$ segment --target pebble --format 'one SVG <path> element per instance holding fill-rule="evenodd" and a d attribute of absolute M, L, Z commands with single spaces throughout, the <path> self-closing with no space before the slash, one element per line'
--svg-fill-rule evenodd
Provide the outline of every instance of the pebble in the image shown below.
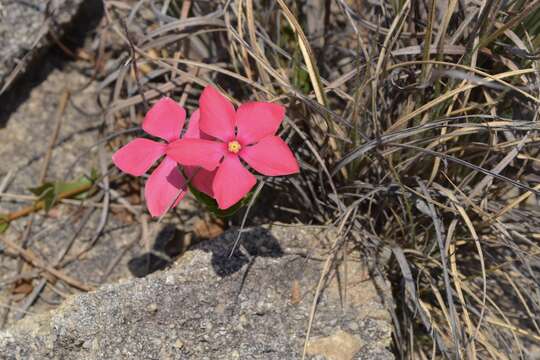
<path fill-rule="evenodd" d="M 153 303 L 152 303 L 150 304 L 149 304 L 147 308 L 148 312 L 153 313 L 157 312 L 158 308 L 157 304 Z"/>

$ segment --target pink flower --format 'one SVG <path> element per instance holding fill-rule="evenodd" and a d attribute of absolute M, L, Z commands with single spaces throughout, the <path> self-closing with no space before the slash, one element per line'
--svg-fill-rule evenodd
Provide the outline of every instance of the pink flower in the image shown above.
<path fill-rule="evenodd" d="M 145 197 L 149 211 L 152 216 L 161 216 L 170 208 L 175 207 L 186 194 L 186 180 L 177 167 L 176 161 L 166 155 L 168 149 L 174 141 L 178 140 L 185 123 L 186 113 L 184 109 L 172 99 L 166 97 L 159 100 L 147 113 L 142 125 L 143 130 L 147 133 L 164 140 L 168 143 L 162 143 L 143 138 L 136 138 L 114 153 L 112 158 L 115 165 L 124 172 L 136 176 L 140 176 L 146 173 L 157 160 L 164 155 L 164 159 L 152 173 L 145 185 Z M 212 174 L 206 171 L 192 168 L 186 170 L 187 176 L 192 178 L 192 183 L 201 191 L 211 194 L 208 177 Z M 199 138 L 199 110 L 192 114 L 188 129 L 183 138 Z"/>
<path fill-rule="evenodd" d="M 206 86 L 200 98 L 200 120 L 199 124 L 201 132 L 216 138 L 212 140 L 205 139 L 185 138 L 172 143 L 167 149 L 167 155 L 181 164 L 188 166 L 199 166 L 211 172 L 217 168 L 212 183 L 212 191 L 220 209 L 226 209 L 238 202 L 252 189 L 256 182 L 256 178 L 243 165 L 240 160 L 244 160 L 251 168 L 264 175 L 271 176 L 289 175 L 299 171 L 298 163 L 287 144 L 279 137 L 275 135 L 285 115 L 285 108 L 274 103 L 252 102 L 243 104 L 235 111 L 234 107 L 227 99 L 211 86 Z"/>

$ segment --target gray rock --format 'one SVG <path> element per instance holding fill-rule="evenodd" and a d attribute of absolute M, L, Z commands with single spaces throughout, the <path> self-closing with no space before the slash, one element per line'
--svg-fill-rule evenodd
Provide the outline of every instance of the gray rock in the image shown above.
<path fill-rule="evenodd" d="M 293 254 L 296 248 L 313 247 L 321 233 L 303 228 L 275 226 L 255 229 L 245 234 L 243 242 L 253 258 L 252 264 L 238 252 L 229 258 L 229 252 L 236 236 L 233 230 L 216 239 L 198 244 L 183 256 L 169 269 L 143 278 L 105 286 L 94 292 L 72 297 L 52 313 L 27 318 L 0 334 L 0 353 L 7 359 L 267 359 L 295 359 L 301 356 L 314 293 L 324 262 Z M 390 305 L 388 283 L 380 279 L 368 279 L 360 262 L 350 262 L 348 268 L 348 282 L 346 303 L 335 275 L 325 284 L 316 311 L 307 352 L 310 359 L 394 359 L 388 348 L 391 341 L 391 322 L 385 303 Z"/>
<path fill-rule="evenodd" d="M 39 57 L 51 43 L 51 35 L 58 39 L 62 37 L 74 19 L 78 16 L 82 18 L 82 12 L 87 12 L 85 20 L 90 19 L 89 10 L 99 5 L 100 1 L 96 0 L 54 0 L 50 1 L 32 0 L 0 0 L 0 94 L 6 82 L 10 81 L 10 74 L 21 74 L 30 62 L 36 62 Z"/>

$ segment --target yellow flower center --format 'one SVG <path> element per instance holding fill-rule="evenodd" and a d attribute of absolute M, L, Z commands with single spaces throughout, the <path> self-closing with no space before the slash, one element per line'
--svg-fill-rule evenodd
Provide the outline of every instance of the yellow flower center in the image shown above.
<path fill-rule="evenodd" d="M 228 143 L 228 151 L 233 153 L 236 154 L 242 149 L 242 147 L 238 141 L 234 140 Z"/>

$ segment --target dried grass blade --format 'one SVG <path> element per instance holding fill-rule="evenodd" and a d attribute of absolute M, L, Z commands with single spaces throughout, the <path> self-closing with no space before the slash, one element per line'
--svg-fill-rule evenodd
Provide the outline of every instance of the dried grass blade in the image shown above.
<path fill-rule="evenodd" d="M 294 31 L 297 35 L 300 48 L 306 64 L 311 82 L 316 95 L 317 100 L 321 105 L 326 106 L 327 102 L 319 73 L 314 56 L 308 41 L 300 25 L 295 17 L 283 0 L 277 0 L 278 3 Z"/>

